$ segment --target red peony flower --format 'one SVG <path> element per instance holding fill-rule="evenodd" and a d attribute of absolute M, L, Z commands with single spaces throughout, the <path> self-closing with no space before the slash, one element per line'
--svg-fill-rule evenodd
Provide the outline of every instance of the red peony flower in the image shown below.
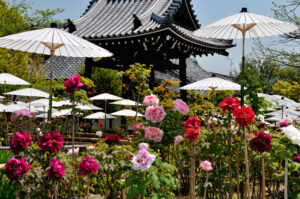
<path fill-rule="evenodd" d="M 30 170 L 30 166 L 29 165 L 25 160 L 23 157 L 19 160 L 14 157 L 12 157 L 5 165 L 5 172 L 7 177 L 11 180 L 18 180 L 20 178 Z"/>
<path fill-rule="evenodd" d="M 249 124 L 254 122 L 254 119 L 255 115 L 251 107 L 243 105 L 241 108 L 235 108 L 233 114 L 235 118 L 235 120 L 240 126 L 245 127 Z"/>
<path fill-rule="evenodd" d="M 51 178 L 61 178 L 65 175 L 64 170 L 65 172 L 65 166 L 57 159 L 54 158 L 50 159 L 50 169 L 46 171 L 47 176 Z"/>
<path fill-rule="evenodd" d="M 80 174 L 83 175 L 87 175 L 91 173 L 93 174 L 97 173 L 99 165 L 98 164 L 93 157 L 87 157 L 83 159 L 82 160 L 79 165 Z"/>
<path fill-rule="evenodd" d="M 105 142 L 108 144 L 117 143 L 118 144 L 120 142 L 121 138 L 121 136 L 117 135 L 108 134 L 105 138 Z"/>
<path fill-rule="evenodd" d="M 251 148 L 253 151 L 257 151 L 261 153 L 266 152 L 264 151 L 269 151 L 272 146 L 271 143 L 272 137 L 263 131 L 259 131 L 259 133 L 258 134 L 255 130 L 254 133 L 257 136 L 251 140 L 250 143 Z"/>
<path fill-rule="evenodd" d="M 40 137 L 39 147 L 44 151 L 48 151 L 54 153 L 56 153 L 62 148 L 63 144 L 63 138 L 60 133 L 52 131 L 48 132 L 50 133 L 44 135 Z"/>
<path fill-rule="evenodd" d="M 239 100 L 238 98 L 228 97 L 226 98 L 224 98 L 223 101 L 219 103 L 219 107 L 221 108 L 223 112 L 226 112 L 228 110 L 232 112 L 234 112 L 234 109 L 239 107 L 240 103 L 239 105 Z"/>
<path fill-rule="evenodd" d="M 97 123 L 99 127 L 102 127 L 103 125 L 104 124 L 100 121 Z"/>
<path fill-rule="evenodd" d="M 192 117 L 188 117 L 190 118 L 184 122 L 185 129 L 186 131 L 190 129 L 195 129 L 199 128 L 201 124 L 201 121 L 198 117 L 194 116 L 190 116 Z"/>
<path fill-rule="evenodd" d="M 27 148 L 30 144 L 32 139 L 30 135 L 29 134 L 28 136 L 26 131 L 21 132 L 23 133 L 17 132 L 16 131 L 16 135 L 12 138 L 10 148 L 13 152 L 13 153 L 18 154 L 25 148 Z"/>
<path fill-rule="evenodd" d="M 300 163 L 300 152 L 295 158 L 294 156 L 294 161 Z"/>
<path fill-rule="evenodd" d="M 83 83 L 81 81 L 81 77 L 77 74 L 73 77 L 69 77 L 66 81 L 65 79 L 64 86 L 65 88 L 66 86 L 66 91 L 70 92 L 74 92 L 74 91 L 78 90 L 79 87 L 83 86 Z"/>
<path fill-rule="evenodd" d="M 186 133 L 185 131 L 184 135 L 190 142 L 192 142 L 198 139 L 200 130 L 199 128 L 194 129 L 190 128 L 192 129 L 186 130 Z"/>

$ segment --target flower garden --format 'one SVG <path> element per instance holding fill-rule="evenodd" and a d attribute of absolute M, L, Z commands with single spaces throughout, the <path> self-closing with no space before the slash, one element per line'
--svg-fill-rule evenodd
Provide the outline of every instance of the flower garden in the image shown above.
<path fill-rule="evenodd" d="M 133 106 L 134 110 L 144 113 L 145 117 L 128 117 L 126 121 L 134 126 L 132 131 L 117 127 L 113 133 L 104 131 L 103 121 L 98 120 L 98 125 L 102 132 L 103 139 L 96 143 L 77 148 L 74 144 L 71 148 L 65 148 L 65 141 L 59 118 L 47 122 L 39 120 L 33 115 L 20 113 L 14 116 L 17 121 L 23 123 L 15 128 L 15 132 L 9 142 L 11 152 L 1 152 L 2 156 L 7 155 L 1 176 L 2 180 L 2 189 L 7 189 L 5 198 L 16 197 L 21 198 L 88 198 L 96 195 L 102 198 L 233 198 L 244 198 L 248 195 L 252 198 L 280 198 L 286 190 L 291 198 L 299 198 L 300 186 L 300 137 L 299 124 L 283 119 L 278 123 L 267 125 L 249 105 L 241 105 L 238 97 L 232 97 L 233 92 L 225 92 L 208 93 L 207 97 L 196 92 L 189 92 L 188 97 L 189 101 L 185 102 L 179 98 L 179 94 L 171 89 L 179 83 L 168 79 L 161 85 L 151 90 L 148 85 L 147 78 L 150 72 L 137 64 L 126 74 L 132 77 L 132 81 L 136 82 L 136 72 L 143 74 L 136 85 L 137 99 L 141 99 L 142 106 Z M 76 97 L 78 93 L 83 92 L 84 85 L 79 74 L 64 81 L 64 99 L 68 98 L 72 103 L 71 128 L 75 131 L 79 130 L 73 117 L 77 119 L 81 116 L 75 113 L 75 104 L 81 102 L 80 98 Z M 288 177 L 288 187 L 284 182 Z M 264 114 L 260 109 L 259 113 Z"/>

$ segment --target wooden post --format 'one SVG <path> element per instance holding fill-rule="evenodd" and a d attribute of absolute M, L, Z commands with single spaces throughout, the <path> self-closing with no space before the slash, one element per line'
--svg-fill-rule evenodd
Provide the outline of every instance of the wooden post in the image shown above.
<path fill-rule="evenodd" d="M 92 69 L 94 62 L 92 58 L 86 58 L 85 62 L 85 66 L 84 77 L 91 78 L 92 73 Z"/>
<path fill-rule="evenodd" d="M 180 57 L 179 60 L 179 69 L 180 83 L 180 87 L 185 86 L 187 83 L 187 75 L 186 71 L 187 67 L 186 61 L 186 57 Z M 187 91 L 184 90 L 180 90 L 181 98 L 184 102 L 185 101 L 187 100 Z"/>
<path fill-rule="evenodd" d="M 285 171 L 284 186 L 284 199 L 288 199 L 288 160 L 289 159 L 285 158 Z"/>

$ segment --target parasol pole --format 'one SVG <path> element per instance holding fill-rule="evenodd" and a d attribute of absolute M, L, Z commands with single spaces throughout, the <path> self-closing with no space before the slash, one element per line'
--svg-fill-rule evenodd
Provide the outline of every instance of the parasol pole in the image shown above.
<path fill-rule="evenodd" d="M 105 134 L 107 131 L 107 125 L 106 121 L 107 117 L 106 118 L 107 110 L 107 101 L 105 98 Z"/>
<path fill-rule="evenodd" d="M 51 119 L 52 111 L 52 97 L 53 93 L 52 90 L 53 74 L 53 61 L 56 48 L 57 49 L 65 45 L 63 44 L 53 44 L 55 43 L 50 44 L 45 42 L 40 42 L 44 45 L 50 50 L 51 58 L 51 63 L 50 80 L 50 87 L 49 102 L 48 117 L 48 121 L 52 120 Z"/>

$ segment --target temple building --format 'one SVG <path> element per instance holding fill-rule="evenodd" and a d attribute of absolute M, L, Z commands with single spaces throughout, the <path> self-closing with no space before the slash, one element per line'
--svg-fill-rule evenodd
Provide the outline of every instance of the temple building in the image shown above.
<path fill-rule="evenodd" d="M 85 77 L 91 77 L 92 67 L 102 67 L 120 70 L 125 70 L 131 65 L 137 62 L 145 64 L 151 64 L 154 66 L 150 81 L 150 85 L 154 85 L 154 77 L 155 71 L 159 71 L 164 72 L 168 70 L 177 71 L 182 86 L 187 83 L 187 68 L 186 59 L 192 56 L 212 55 L 217 54 L 228 56 L 226 49 L 236 46 L 229 40 L 224 40 L 200 38 L 194 37 L 192 32 L 201 27 L 192 8 L 191 0 L 92 0 L 83 15 L 77 20 L 73 22 L 77 30 L 72 33 L 86 39 L 112 52 L 114 56 L 110 58 L 103 58 L 98 61 L 88 58 L 85 59 Z"/>

